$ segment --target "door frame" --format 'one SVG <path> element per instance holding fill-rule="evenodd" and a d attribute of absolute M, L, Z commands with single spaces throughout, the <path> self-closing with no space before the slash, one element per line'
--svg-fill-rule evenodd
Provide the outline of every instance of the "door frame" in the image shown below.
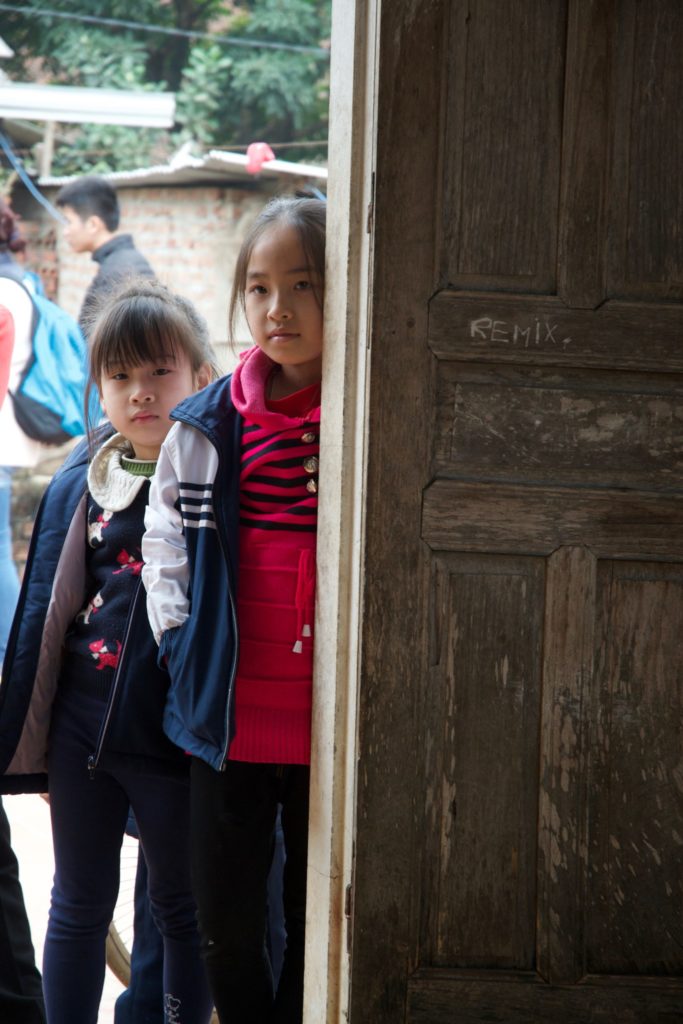
<path fill-rule="evenodd" d="M 332 11 L 329 160 L 323 384 L 324 416 L 321 427 L 320 494 L 318 523 L 313 716 L 308 864 L 304 1024 L 336 1024 L 348 1020 L 351 900 L 356 806 L 357 708 L 361 629 L 366 461 L 369 318 L 372 299 L 372 204 L 374 183 L 377 27 L 381 0 L 334 0 Z"/>

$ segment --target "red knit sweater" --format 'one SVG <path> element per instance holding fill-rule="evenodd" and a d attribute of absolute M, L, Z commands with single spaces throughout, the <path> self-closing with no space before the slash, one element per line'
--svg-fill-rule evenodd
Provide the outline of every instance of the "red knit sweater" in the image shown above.
<path fill-rule="evenodd" d="M 315 385 L 279 401 L 266 401 L 264 388 L 274 364 L 256 347 L 246 352 L 232 378 L 231 398 L 244 419 L 240 498 L 240 558 L 238 588 L 238 620 L 240 651 L 236 683 L 236 735 L 229 750 L 229 759 L 261 763 L 306 764 L 310 759 L 313 630 L 320 406 L 320 385 Z"/>

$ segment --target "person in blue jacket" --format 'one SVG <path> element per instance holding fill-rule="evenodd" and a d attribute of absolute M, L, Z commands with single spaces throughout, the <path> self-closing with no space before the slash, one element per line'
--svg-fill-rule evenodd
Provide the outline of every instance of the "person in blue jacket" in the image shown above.
<path fill-rule="evenodd" d="M 0 797 L 0 1020 L 8 1024 L 44 1024 L 45 1018 L 41 978 L 35 963 L 35 956 L 27 913 L 19 877 L 18 862 L 11 845 L 10 823 Z M 9 310 L 0 305 L 0 408 L 5 400 L 14 338 L 14 321 Z"/>
<path fill-rule="evenodd" d="M 44 954 L 43 979 L 48 1024 L 96 1024 L 105 970 L 105 940 L 118 894 L 120 849 L 130 807 L 134 812 L 149 869 L 149 889 L 154 919 L 164 939 L 164 1011 L 166 1024 L 208 1024 L 213 1006 L 201 957 L 190 881 L 188 757 L 164 736 L 161 724 L 168 686 L 167 674 L 157 665 L 156 650 L 145 608 L 140 547 L 149 487 L 162 441 L 170 428 L 169 412 L 181 400 L 207 384 L 215 372 L 206 326 L 191 305 L 156 283 L 144 281 L 127 288 L 107 302 L 91 335 L 90 378 L 112 427 L 99 427 L 89 444 L 83 441 L 52 480 L 38 511 L 0 687 L 0 787 L 4 792 L 49 791 L 55 858 L 55 874 Z"/>

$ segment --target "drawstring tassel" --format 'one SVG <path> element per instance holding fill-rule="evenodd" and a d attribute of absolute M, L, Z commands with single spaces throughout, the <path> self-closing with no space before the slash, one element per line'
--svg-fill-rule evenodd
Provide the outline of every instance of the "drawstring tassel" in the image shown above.
<path fill-rule="evenodd" d="M 301 632 L 301 636 L 305 638 L 310 638 L 312 634 L 311 626 L 307 623 L 303 625 Z M 303 652 L 303 644 L 301 638 L 294 643 L 292 650 L 293 653 L 300 654 Z"/>
<path fill-rule="evenodd" d="M 302 549 L 300 553 L 298 569 L 296 597 L 297 619 L 297 633 L 299 638 L 295 642 L 291 651 L 296 654 L 303 654 L 303 647 L 302 638 L 309 638 L 313 635 L 310 623 L 303 620 L 309 618 L 313 607 L 315 588 L 315 560 L 313 552 L 308 549 Z"/>

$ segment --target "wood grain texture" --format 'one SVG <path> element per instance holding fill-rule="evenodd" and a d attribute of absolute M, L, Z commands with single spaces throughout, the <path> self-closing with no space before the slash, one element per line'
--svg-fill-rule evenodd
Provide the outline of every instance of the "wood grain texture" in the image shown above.
<path fill-rule="evenodd" d="M 610 979 L 609 985 L 593 982 L 589 979 L 581 986 L 553 986 L 540 983 L 538 978 L 523 974 L 494 980 L 471 972 L 466 976 L 426 970 L 415 973 L 411 979 L 409 989 L 408 1019 L 413 1024 L 432 1024 L 443 1021 L 449 1024 L 545 1024 L 552 1021 L 565 1021 L 577 1024 L 680 1024 L 683 1007 L 683 983 L 673 981 L 643 982 L 637 986 L 627 979 Z"/>
<path fill-rule="evenodd" d="M 608 165 L 611 122 L 611 70 L 615 17 L 615 3 L 597 3 L 592 0 L 570 0 L 568 13 L 566 79 L 564 96 L 561 191 L 560 200 L 558 262 L 558 294 L 568 307 L 594 309 L 606 298 L 606 216 L 608 179 L 605 170 Z"/>
<path fill-rule="evenodd" d="M 549 481 L 572 485 L 655 490 L 677 489 L 683 477 L 683 376 L 530 367 L 439 362 L 436 381 L 435 470 L 439 475 L 492 478 L 505 482 L 543 484 Z"/>
<path fill-rule="evenodd" d="M 477 4 L 455 0 L 451 11 L 446 109 L 442 273 L 449 284 L 472 288 L 484 281 L 486 287 L 528 291 L 554 291 L 556 278 L 558 202 L 559 191 L 566 4 L 563 0 L 549 4 L 543 0 L 478 0 Z"/>
<path fill-rule="evenodd" d="M 586 942 L 586 971 L 597 974 L 683 975 L 683 665 L 681 641 L 683 634 L 683 567 L 640 563 L 601 564 L 597 584 L 594 707 L 595 728 L 590 737 L 589 833 L 586 848 L 588 874 Z"/>
<path fill-rule="evenodd" d="M 412 884 L 414 864 L 414 802 L 422 749 L 414 715 L 417 687 L 423 684 L 427 660 L 425 550 L 419 538 L 419 495 L 428 478 L 430 437 L 418 428 L 428 403 L 429 382 L 425 362 L 427 310 L 423 297 L 436 287 L 434 192 L 424 190 L 422 182 L 433 179 L 439 164 L 439 131 L 447 4 L 438 0 L 409 0 L 380 7 L 379 78 L 375 214 L 375 269 L 371 335 L 368 463 L 365 535 L 364 621 L 359 688 L 359 751 L 350 1012 L 354 1024 L 401 1021 L 405 1014 L 407 971 L 414 967 L 417 895 Z M 397 160 L 397 139 L 403 155 Z"/>
<path fill-rule="evenodd" d="M 424 938 L 423 956 L 433 964 L 531 969 L 535 959 L 536 838 L 528 823 L 535 819 L 538 796 L 537 738 L 539 726 L 544 566 L 541 559 L 452 556 L 440 556 L 434 562 L 434 635 L 440 647 L 431 657 L 441 667 L 428 698 L 434 718 L 434 744 L 440 748 L 439 815 L 435 825 L 438 836 L 438 870 L 432 873 L 433 886 L 422 885 L 423 899 L 436 910 L 433 935 Z"/>
<path fill-rule="evenodd" d="M 582 944 L 585 925 L 585 738 L 589 725 L 587 707 L 593 673 L 596 559 L 586 547 L 562 547 L 548 558 L 544 628 L 542 703 L 540 744 L 538 913 L 537 968 L 541 977 L 550 984 L 575 984 L 585 973 Z"/>
<path fill-rule="evenodd" d="M 632 299 L 683 299 L 683 235 L 679 227 L 683 220 L 683 182 L 680 172 L 683 155 L 683 134 L 673 128 L 678 124 L 683 103 L 683 69 L 680 57 L 683 47 L 683 20 L 679 0 L 662 0 L 644 5 L 636 0 L 620 0 L 613 68 L 615 105 L 610 189 L 608 295 Z"/>

